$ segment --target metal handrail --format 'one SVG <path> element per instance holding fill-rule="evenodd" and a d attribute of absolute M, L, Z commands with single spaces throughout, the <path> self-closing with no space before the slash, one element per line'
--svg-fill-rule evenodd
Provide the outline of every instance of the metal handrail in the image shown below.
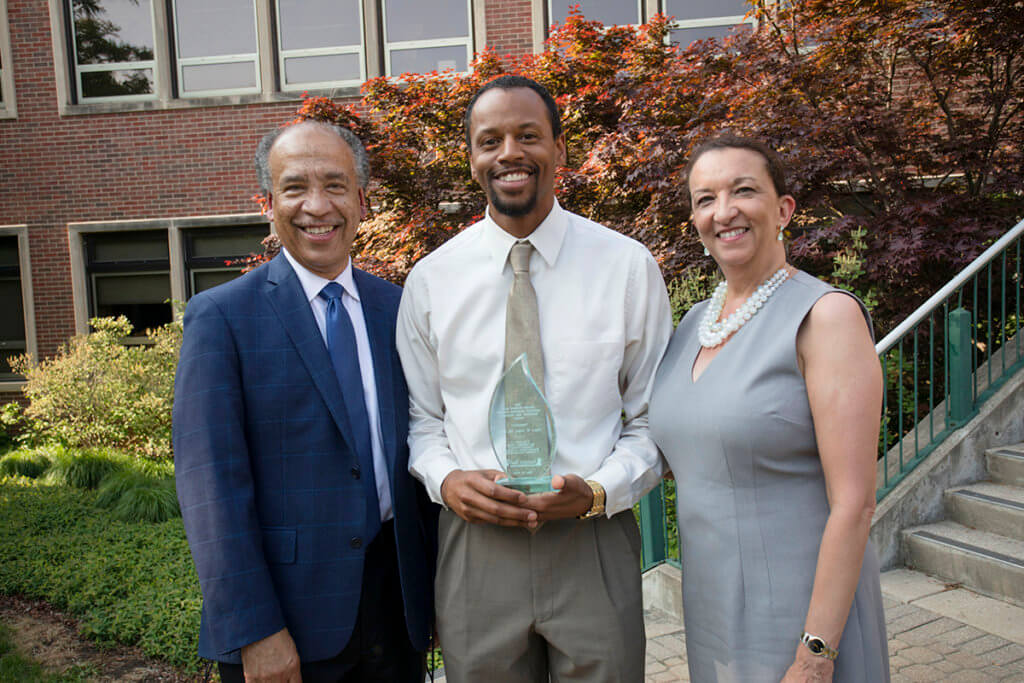
<path fill-rule="evenodd" d="M 978 273 L 1008 246 L 1012 242 L 1024 233 L 1024 219 L 999 239 L 917 309 L 901 323 L 876 344 L 876 354 L 880 355 L 891 349 L 901 337 L 925 320 L 929 314 L 972 277 Z"/>
<path fill-rule="evenodd" d="M 1024 220 L 1008 231 L 925 302 L 876 345 L 885 383 L 879 439 L 876 498 L 880 500 L 898 485 L 950 435 L 977 415 L 980 405 L 1014 374 L 1024 369 Z M 677 541 L 668 521 L 672 499 L 663 496 L 664 483 L 655 489 L 639 504 L 643 565 L 645 570 L 664 562 L 679 566 Z"/>

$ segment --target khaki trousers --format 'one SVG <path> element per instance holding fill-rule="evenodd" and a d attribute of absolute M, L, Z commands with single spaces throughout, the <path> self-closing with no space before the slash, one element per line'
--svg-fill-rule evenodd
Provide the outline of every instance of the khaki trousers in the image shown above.
<path fill-rule="evenodd" d="M 442 510 L 439 523 L 439 549 L 436 586 L 437 623 L 444 659 L 446 679 L 452 683 L 541 683 L 571 681 L 602 683 L 643 683 L 645 639 L 642 609 L 639 532 L 632 511 L 590 520 L 561 520 L 544 524 L 538 532 L 467 523 L 448 510 Z"/>

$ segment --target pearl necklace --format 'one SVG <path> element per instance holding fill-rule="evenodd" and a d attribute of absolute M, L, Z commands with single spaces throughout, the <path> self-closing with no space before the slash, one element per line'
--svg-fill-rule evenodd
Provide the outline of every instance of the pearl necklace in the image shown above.
<path fill-rule="evenodd" d="M 727 289 L 727 282 L 723 281 L 718 284 L 711 298 L 705 314 L 698 327 L 698 338 L 703 347 L 712 348 L 721 344 L 754 316 L 774 292 L 790 275 L 784 266 L 776 272 L 768 279 L 735 311 L 724 321 L 718 321 L 724 307 Z"/>

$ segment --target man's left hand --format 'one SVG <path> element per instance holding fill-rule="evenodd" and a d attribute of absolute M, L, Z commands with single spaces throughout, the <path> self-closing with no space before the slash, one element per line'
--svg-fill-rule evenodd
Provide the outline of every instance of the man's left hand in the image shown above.
<path fill-rule="evenodd" d="M 537 512 L 540 521 L 546 521 L 559 519 L 576 518 L 590 510 L 593 502 L 593 491 L 583 478 L 573 474 L 564 475 L 556 475 L 552 477 L 552 484 L 553 492 L 528 495 L 524 506 Z"/>

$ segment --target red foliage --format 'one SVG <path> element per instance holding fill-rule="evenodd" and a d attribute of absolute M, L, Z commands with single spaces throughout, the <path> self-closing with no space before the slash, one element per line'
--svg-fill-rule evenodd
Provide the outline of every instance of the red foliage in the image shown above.
<path fill-rule="evenodd" d="M 338 105 L 325 98 L 307 98 L 295 119 L 329 120 L 351 127 L 365 142 L 371 157 L 373 214 L 361 229 L 355 250 L 360 264 L 399 282 L 417 260 L 484 213 L 485 198 L 470 176 L 461 116 L 477 87 L 501 73 L 519 73 L 545 84 L 560 103 L 569 153 L 568 167 L 559 170 L 558 193 L 561 204 L 645 242 L 671 279 L 692 267 L 708 268 L 688 223 L 689 208 L 683 166 L 694 143 L 723 128 L 762 138 L 780 150 L 790 169 L 791 188 L 801 210 L 792 227 L 792 255 L 802 267 L 827 278 L 836 252 L 849 246 L 853 228 L 867 229 L 866 272 L 856 286 L 878 290 L 883 319 L 912 305 L 977 254 L 1024 212 L 1024 48 L 1024 5 L 997 0 L 889 0 L 885 2 L 806 0 L 792 3 L 758 3 L 753 9 L 761 28 L 718 42 L 705 40 L 682 50 L 667 44 L 668 20 L 658 15 L 643 26 L 606 28 L 575 13 L 552 31 L 545 51 L 513 60 L 486 50 L 478 55 L 469 74 L 436 73 L 367 81 L 360 106 Z"/>

